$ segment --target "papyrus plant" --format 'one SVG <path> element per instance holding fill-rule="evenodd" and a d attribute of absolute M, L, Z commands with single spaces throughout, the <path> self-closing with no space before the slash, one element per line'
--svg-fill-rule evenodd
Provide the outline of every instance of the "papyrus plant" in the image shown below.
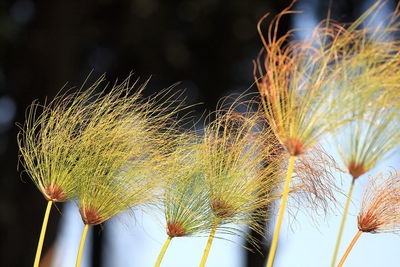
<path fill-rule="evenodd" d="M 161 198 L 161 208 L 164 214 L 166 223 L 165 227 L 168 237 L 155 263 L 155 267 L 159 266 L 172 239 L 178 237 L 187 237 L 207 232 L 211 227 L 211 219 L 213 215 L 209 204 L 207 200 L 209 192 L 205 183 L 204 176 L 204 165 L 201 156 L 201 148 L 200 137 L 196 134 L 185 134 L 179 138 L 174 152 L 169 155 L 166 166 L 171 170 L 166 177 Z"/>
<path fill-rule="evenodd" d="M 260 233 L 264 230 L 260 226 L 260 221 L 265 219 L 265 207 L 277 197 L 272 193 L 280 183 L 278 175 L 280 162 L 280 153 L 274 136 L 259 121 L 260 116 L 258 112 L 254 113 L 250 112 L 240 114 L 231 108 L 224 112 L 218 110 L 215 121 L 205 127 L 201 155 L 204 166 L 204 176 L 205 182 L 208 187 L 208 202 L 213 214 L 211 231 L 200 265 L 205 266 L 212 242 L 217 232 L 229 234 L 241 233 L 239 226 L 246 226 Z"/>
<path fill-rule="evenodd" d="M 129 78 L 120 84 L 115 85 L 108 89 L 103 76 L 86 90 L 57 96 L 52 102 L 43 106 L 34 103 L 27 112 L 27 118 L 18 136 L 18 142 L 22 159 L 21 161 L 26 171 L 47 200 L 48 204 L 38 245 L 34 266 L 38 266 L 50 209 L 53 202 L 59 202 L 77 198 L 79 207 L 85 227 L 77 262 L 78 267 L 88 226 L 103 222 L 118 213 L 132 206 L 154 201 L 154 194 L 160 183 L 162 160 L 169 148 L 169 142 L 174 134 L 173 126 L 175 122 L 174 117 L 179 106 L 174 107 L 172 99 L 163 92 L 157 96 L 163 100 L 157 103 L 155 98 L 145 99 L 140 97 L 144 86 L 134 92 Z"/>
<path fill-rule="evenodd" d="M 359 118 L 343 127 L 339 133 L 341 135 L 339 149 L 341 157 L 351 178 L 351 183 L 344 211 L 334 255 L 333 266 L 339 248 L 341 236 L 342 235 L 354 186 L 359 177 L 373 169 L 375 166 L 398 148 L 399 128 L 399 112 L 392 108 L 373 103 L 371 98 L 370 102 L 365 101 L 362 103 L 358 103 L 357 112 L 362 111 L 363 117 Z"/>
<path fill-rule="evenodd" d="M 400 229 L 400 177 L 398 173 L 393 173 L 388 175 L 379 175 L 371 178 L 364 193 L 360 210 L 357 218 L 359 230 L 354 237 L 338 265 L 340 267 L 343 265 L 348 255 L 356 242 L 362 233 L 370 233 L 374 234 L 383 233 L 398 233 Z"/>
<path fill-rule="evenodd" d="M 273 263 L 283 216 L 286 206 L 295 160 L 298 157 L 318 143 L 322 137 L 343 123 L 345 111 L 337 106 L 337 99 L 333 98 L 334 89 L 331 85 L 338 73 L 333 64 L 336 57 L 336 50 L 332 48 L 337 46 L 335 38 L 325 38 L 317 28 L 307 40 L 290 40 L 292 32 L 278 38 L 277 33 L 278 24 L 283 15 L 293 13 L 290 6 L 273 20 L 269 27 L 268 33 L 265 37 L 260 27 L 264 19 L 263 17 L 257 26 L 264 46 L 259 56 L 255 62 L 254 77 L 258 88 L 265 117 L 274 134 L 289 156 L 287 172 L 287 176 L 283 190 L 281 204 L 269 254 L 267 266 L 271 267 Z"/>
<path fill-rule="evenodd" d="M 75 170 L 77 160 L 86 154 L 84 147 L 77 145 L 81 143 L 79 125 L 85 121 L 86 114 L 91 110 L 85 105 L 92 100 L 94 92 L 101 82 L 103 78 L 102 77 L 91 86 L 84 92 L 59 94 L 52 102 L 41 105 L 35 102 L 27 110 L 25 123 L 20 126 L 21 130 L 18 134 L 17 138 L 20 154 L 20 161 L 29 176 L 48 202 L 41 231 L 34 263 L 35 267 L 39 266 L 40 258 L 48 220 L 52 204 L 55 202 L 63 202 L 71 199 L 76 196 L 76 177 L 71 173 Z"/>
<path fill-rule="evenodd" d="M 88 227 L 102 223 L 121 212 L 130 208 L 156 203 L 159 199 L 157 195 L 163 184 L 162 183 L 167 172 L 174 171 L 167 168 L 167 156 L 171 151 L 176 132 L 174 128 L 175 122 L 174 117 L 180 106 L 174 107 L 170 101 L 157 102 L 153 99 L 142 99 L 140 95 L 142 88 L 134 92 L 128 79 L 121 84 L 114 86 L 111 91 L 91 104 L 92 114 L 86 124 L 81 126 L 82 130 L 81 135 L 82 145 L 86 148 L 90 155 L 84 158 L 80 158 L 76 165 L 74 175 L 78 177 L 77 186 L 77 202 L 82 219 L 85 225 L 77 258 L 77 265 L 79 267 Z M 165 93 L 155 96 L 161 98 Z"/>
<path fill-rule="evenodd" d="M 399 62 L 398 43 L 387 37 L 397 32 L 397 11 L 388 20 L 377 26 L 367 23 L 368 19 L 375 17 L 382 3 L 377 2 L 358 19 L 352 24 L 337 24 L 330 21 L 324 21 L 314 30 L 309 38 L 301 41 L 295 40 L 289 40 L 295 30 L 279 38 L 276 36 L 278 24 L 282 15 L 292 13 L 288 8 L 275 18 L 270 25 L 266 38 L 262 33 L 260 25 L 263 19 L 260 22 L 258 27 L 264 46 L 255 64 L 255 78 L 260 94 L 266 118 L 278 139 L 290 156 L 287 179 L 282 199 L 280 211 L 273 238 L 267 266 L 272 266 L 277 245 L 277 241 L 287 196 L 294 163 L 294 157 L 301 155 L 306 150 L 311 148 L 323 137 L 345 123 L 357 121 L 365 116 L 364 110 L 377 110 L 370 107 L 369 101 L 384 91 L 397 85 L 398 76 L 396 72 Z M 357 162 L 347 162 L 353 174 L 357 176 L 360 168 Z M 368 30 L 360 28 L 363 23 L 367 26 Z M 390 113 L 386 111 L 376 117 Z M 381 131 L 387 136 L 388 131 Z M 390 116 L 386 120 L 391 120 Z"/>
<path fill-rule="evenodd" d="M 350 121 L 338 129 L 337 136 L 339 153 L 352 179 L 344 211 L 331 266 L 335 266 L 338 251 L 355 182 L 358 178 L 372 169 L 392 152 L 397 147 L 399 135 L 399 109 L 393 105 L 393 99 L 398 99 L 399 91 L 399 76 L 397 71 L 400 66 L 400 47 L 392 37 L 398 32 L 398 24 L 396 20 L 399 11 L 395 11 L 388 19 L 381 21 L 379 25 L 372 26 L 366 22 L 364 28 L 357 28 L 353 26 L 346 30 L 342 28 L 336 37 L 342 45 L 336 64 L 341 73 L 334 84 L 337 89 L 337 99 L 348 99 L 337 104 L 349 112 L 345 115 Z M 374 17 L 379 10 L 377 3 L 362 16 L 365 21 L 367 15 Z"/>

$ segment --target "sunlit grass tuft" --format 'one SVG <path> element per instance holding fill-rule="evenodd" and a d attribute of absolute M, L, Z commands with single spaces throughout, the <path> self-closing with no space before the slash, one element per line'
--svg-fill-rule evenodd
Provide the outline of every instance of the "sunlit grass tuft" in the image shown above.
<path fill-rule="evenodd" d="M 176 134 L 174 117 L 179 109 L 179 105 L 174 107 L 172 98 L 163 98 L 167 92 L 163 92 L 155 97 L 161 98 L 163 102 L 157 102 L 153 99 L 141 99 L 142 86 L 135 93 L 128 77 L 123 83 L 113 86 L 110 92 L 90 104 L 91 110 L 90 118 L 82 127 L 80 139 L 89 155 L 80 158 L 76 165 L 74 176 L 78 177 L 77 184 L 78 205 L 85 228 L 77 260 L 77 266 L 79 266 L 87 226 L 100 224 L 128 208 L 155 203 L 159 200 L 158 194 L 163 185 L 164 178 L 169 171 L 165 162 Z"/>
<path fill-rule="evenodd" d="M 281 144 L 289 155 L 287 173 L 277 222 L 275 228 L 267 264 L 268 267 L 272 267 L 276 251 L 279 234 L 285 209 L 296 159 L 316 145 L 322 137 L 345 122 L 346 111 L 338 107 L 337 100 L 333 98 L 336 87 L 331 86 L 339 72 L 333 63 L 336 61 L 335 38 L 326 38 L 317 28 L 307 40 L 290 40 L 294 31 L 289 32 L 281 37 L 277 37 L 277 30 L 282 16 L 296 12 L 291 10 L 292 4 L 273 19 L 268 28 L 268 34 L 264 35 L 261 27 L 266 15 L 259 21 L 258 30 L 263 44 L 263 48 L 254 64 L 254 78 L 259 91 L 265 117 L 268 124 Z"/>
<path fill-rule="evenodd" d="M 41 252 L 51 207 L 53 202 L 61 202 L 76 198 L 77 179 L 71 173 L 75 171 L 77 159 L 81 158 L 85 152 L 83 146 L 76 146 L 80 142 L 79 125 L 84 119 L 88 110 L 86 104 L 92 100 L 92 95 L 104 78 L 100 77 L 97 81 L 84 92 L 59 94 L 53 101 L 41 105 L 35 102 L 29 107 L 26 113 L 26 119 L 23 125 L 19 125 L 21 130 L 18 134 L 17 138 L 20 154 L 20 161 L 26 172 L 43 195 L 48 202 L 34 262 L 35 267 L 39 266 Z"/>
<path fill-rule="evenodd" d="M 167 162 L 166 166 L 169 170 L 164 184 L 161 207 L 164 213 L 165 219 L 165 226 L 168 237 L 157 259 L 155 266 L 160 266 L 162 260 L 171 240 L 176 237 L 184 237 L 193 236 L 206 233 L 211 227 L 212 215 L 211 208 L 207 200 L 209 192 L 205 183 L 204 176 L 204 164 L 201 157 L 201 148 L 200 137 L 195 133 L 190 132 L 181 135 L 175 142 L 177 145 L 175 149 L 166 160 Z"/>
<path fill-rule="evenodd" d="M 352 196 L 354 186 L 357 179 L 374 168 L 398 148 L 399 132 L 399 111 L 393 103 L 393 99 L 398 98 L 398 87 L 399 77 L 398 73 L 400 52 L 398 43 L 392 38 L 399 32 L 397 19 L 399 15 L 398 10 L 394 11 L 391 15 L 374 26 L 369 23 L 367 19 L 374 18 L 383 4 L 378 1 L 375 5 L 370 8 L 360 19 L 347 28 L 342 28 L 338 31 L 337 40 L 341 47 L 335 64 L 340 71 L 333 85 L 336 89 L 336 98 L 341 100 L 337 105 L 342 109 L 347 111 L 348 122 L 337 129 L 338 150 L 344 164 L 352 179 L 335 248 L 331 266 L 335 266 L 337 256 L 349 206 Z M 364 28 L 359 27 L 361 22 L 365 24 Z"/>
<path fill-rule="evenodd" d="M 205 169 L 204 178 L 209 191 L 209 197 L 208 201 L 213 213 L 212 228 L 206 248 L 200 266 L 204 266 L 211 246 L 212 240 L 216 234 L 221 233 L 239 235 L 244 234 L 239 226 L 245 226 L 259 233 L 264 232 L 259 223 L 265 219 L 265 209 L 276 197 L 273 193 L 280 184 L 279 176 L 275 175 L 279 172 L 279 161 L 280 151 L 275 138 L 270 132 L 260 121 L 260 113 L 249 111 L 240 114 L 232 108 L 225 111 L 217 111 L 215 120 L 205 127 L 203 141 L 202 161 Z"/>
<path fill-rule="evenodd" d="M 398 173 L 392 173 L 388 175 L 379 175 L 371 178 L 364 193 L 360 211 L 357 218 L 359 230 L 351 242 L 338 265 L 338 267 L 342 266 L 354 245 L 362 233 L 399 233 L 400 229 L 400 177 Z"/>

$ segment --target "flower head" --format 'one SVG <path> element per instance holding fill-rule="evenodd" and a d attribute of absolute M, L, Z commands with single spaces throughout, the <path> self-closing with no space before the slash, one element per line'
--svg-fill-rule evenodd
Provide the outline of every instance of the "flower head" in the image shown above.
<path fill-rule="evenodd" d="M 397 71 L 400 66 L 399 45 L 387 35 L 393 34 L 392 24 L 385 27 L 357 29 L 338 34 L 338 39 L 344 39 L 339 43 L 346 44 L 340 52 L 340 57 L 335 63 L 340 72 L 333 84 L 336 88 L 335 92 L 336 98 L 342 100 L 338 105 L 341 109 L 347 111 L 344 116 L 347 122 L 337 129 L 339 134 L 338 143 L 341 156 L 351 176 L 355 179 L 372 169 L 377 163 L 388 155 L 397 146 L 399 135 L 397 130 L 399 126 L 398 121 L 399 113 L 392 100 L 398 98 L 399 92 L 398 88 L 399 76 Z"/>
<path fill-rule="evenodd" d="M 86 104 L 96 97 L 93 93 L 102 81 L 103 76 L 84 92 L 59 95 L 52 101 L 43 105 L 34 103 L 28 108 L 25 123 L 20 126 L 21 130 L 17 137 L 22 165 L 32 180 L 47 200 L 57 202 L 66 201 L 76 196 L 76 181 L 72 173 L 75 169 L 77 160 L 85 155 L 85 148 L 80 145 L 80 125 L 85 119 L 90 112 L 90 108 Z"/>
<path fill-rule="evenodd" d="M 277 27 L 282 16 L 294 12 L 288 7 L 272 21 L 269 27 L 268 34 L 265 38 L 260 27 L 264 18 L 260 20 L 258 28 L 264 47 L 255 63 L 254 76 L 260 95 L 266 119 L 272 130 L 288 153 L 293 156 L 299 156 L 316 143 L 319 138 L 342 123 L 342 121 L 337 119 L 344 112 L 337 108 L 336 101 L 332 97 L 333 89 L 331 84 L 337 74 L 337 70 L 332 63 L 335 59 L 336 52 L 333 48 L 333 44 L 327 43 L 327 39 L 320 34 L 320 30 L 316 29 L 310 38 L 306 40 L 289 40 L 292 31 L 279 38 L 277 36 Z"/>
<path fill-rule="evenodd" d="M 166 92 L 161 92 L 158 97 L 164 97 L 160 104 L 152 98 L 146 100 L 140 96 L 144 86 L 134 92 L 129 77 L 120 84 L 116 84 L 107 92 L 107 85 L 99 90 L 104 81 L 103 76 L 85 91 L 69 94 L 61 95 L 45 106 L 32 105 L 28 112 L 27 119 L 18 138 L 21 153 L 26 170 L 46 199 L 53 201 L 64 201 L 74 198 L 78 198 L 77 202 L 84 222 L 90 225 L 99 224 L 129 207 L 156 201 L 155 192 L 161 187 L 163 160 L 170 149 L 170 141 L 174 139 L 175 132 L 174 128 L 175 122 L 174 117 L 180 105 L 174 106 L 172 98 L 165 97 Z M 38 115 L 39 108 L 43 111 Z"/>
<path fill-rule="evenodd" d="M 276 175 L 280 165 L 280 151 L 275 138 L 260 122 L 260 114 L 249 112 L 240 114 L 232 108 L 224 112 L 217 112 L 215 121 L 205 127 L 201 155 L 204 166 L 204 178 L 209 191 L 208 201 L 213 213 L 213 223 L 226 232 L 239 231 L 235 227 L 227 228 L 223 226 L 231 222 L 234 226 L 245 225 L 257 231 L 261 232 L 259 221 L 265 220 L 265 210 L 270 202 L 276 199 L 273 193 L 280 183 L 280 177 Z"/>
<path fill-rule="evenodd" d="M 396 149 L 399 138 L 398 128 L 399 128 L 397 111 L 392 108 L 382 106 L 377 108 L 367 103 L 362 104 L 367 104 L 368 110 L 363 111 L 364 117 L 356 120 L 346 125 L 343 128 L 341 133 L 343 137 L 339 138 L 339 152 L 351 176 L 356 179 L 373 168 L 383 159 Z"/>
<path fill-rule="evenodd" d="M 119 85 L 114 86 L 110 92 L 91 104 L 92 112 L 90 119 L 82 128 L 80 140 L 88 152 L 88 156 L 80 158 L 76 165 L 74 175 L 77 179 L 78 206 L 84 222 L 90 225 L 99 224 L 130 207 L 157 202 L 159 198 L 157 195 L 162 186 L 162 182 L 166 172 L 171 171 L 166 168 L 165 160 L 171 148 L 175 134 L 173 118 L 177 110 L 168 102 L 158 103 L 153 100 L 141 100 L 140 95 L 142 88 L 134 93 L 128 79 Z"/>
<path fill-rule="evenodd" d="M 371 178 L 364 194 L 360 211 L 358 217 L 358 227 L 360 231 L 372 233 L 398 233 L 400 230 L 400 177 L 398 173 L 394 173 L 385 176 L 381 175 Z"/>
<path fill-rule="evenodd" d="M 170 174 L 166 180 L 162 199 L 166 222 L 166 227 L 167 233 L 171 238 L 176 237 L 187 236 L 201 233 L 209 230 L 211 226 L 212 211 L 207 201 L 209 192 L 204 181 L 204 171 L 202 159 L 200 157 L 200 144 L 197 136 L 193 134 L 182 139 L 174 152 L 167 158 L 167 165 L 171 170 Z"/>

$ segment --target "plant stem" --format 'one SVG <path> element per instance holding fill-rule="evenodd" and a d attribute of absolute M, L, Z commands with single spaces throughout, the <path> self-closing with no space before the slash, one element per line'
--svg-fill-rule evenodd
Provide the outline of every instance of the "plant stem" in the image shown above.
<path fill-rule="evenodd" d="M 216 232 L 217 227 L 219 223 L 217 222 L 216 221 L 213 225 L 213 226 L 210 233 L 206 247 L 203 254 L 201 262 L 199 266 L 202 267 L 204 267 L 206 263 L 211 246 Z"/>
<path fill-rule="evenodd" d="M 274 233 L 270 249 L 268 256 L 267 265 L 265 266 L 269 267 L 272 267 L 274 260 L 276 252 L 279 235 L 281 226 L 286 205 L 289 192 L 291 179 L 292 177 L 295 159 L 295 156 L 290 156 L 289 161 L 286 180 L 285 181 L 284 189 L 281 202 L 279 211 L 276 225 L 274 231 Z"/>
<path fill-rule="evenodd" d="M 77 257 L 76 263 L 76 267 L 80 267 L 83 251 L 84 246 L 87 233 L 89 225 L 87 224 L 85 224 L 82 234 L 80 242 L 80 245 Z"/>
<path fill-rule="evenodd" d="M 353 190 L 355 181 L 355 179 L 352 179 L 352 181 L 347 198 L 347 199 L 343 215 L 337 240 L 335 247 L 333 258 L 331 263 L 331 267 L 334 267 L 336 263 L 337 258 L 343 232 L 347 216 L 349 207 L 351 200 Z"/>
<path fill-rule="evenodd" d="M 39 266 L 42 249 L 44 241 L 44 239 L 48 222 L 49 216 L 53 202 L 52 201 L 48 201 L 46 210 L 42 225 L 40 236 L 37 248 L 34 264 L 34 267 L 38 267 Z"/>
<path fill-rule="evenodd" d="M 348 255 L 352 249 L 358 239 L 362 233 L 362 232 L 363 231 L 359 230 L 354 237 L 344 254 L 337 267 L 342 267 Z"/>
<path fill-rule="evenodd" d="M 168 247 L 172 239 L 170 236 L 169 236 L 165 242 L 158 257 L 156 262 L 154 266 L 155 267 L 159 267 L 165 254 Z"/>

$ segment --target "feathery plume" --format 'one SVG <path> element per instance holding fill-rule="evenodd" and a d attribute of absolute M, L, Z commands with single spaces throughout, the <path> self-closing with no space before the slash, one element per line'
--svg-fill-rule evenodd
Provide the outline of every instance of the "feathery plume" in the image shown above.
<path fill-rule="evenodd" d="M 140 100 L 140 94 L 144 87 L 143 85 L 137 92 L 132 92 L 133 87 L 128 77 L 122 84 L 114 86 L 110 92 L 91 104 L 92 114 L 89 121 L 84 125 L 80 136 L 81 144 L 88 152 L 88 156 L 79 159 L 76 165 L 74 175 L 79 177 L 77 189 L 78 198 L 77 202 L 82 219 L 85 225 L 77 260 L 77 266 L 79 266 L 88 226 L 100 224 L 128 208 L 146 204 L 155 203 L 159 199 L 157 195 L 162 186 L 164 172 L 170 171 L 165 168 L 164 160 L 167 156 L 176 133 L 173 127 L 176 123 L 173 119 L 179 107 L 173 107 L 171 102 L 158 103 L 152 99 L 148 100 Z M 157 96 L 162 97 L 165 91 Z"/>
<path fill-rule="evenodd" d="M 19 149 L 20 157 L 19 161 L 36 186 L 48 202 L 39 239 L 34 263 L 34 267 L 39 266 L 40 258 L 46 230 L 49 216 L 53 202 L 61 202 L 69 200 L 76 196 L 76 182 L 75 177 L 71 174 L 75 169 L 77 159 L 81 157 L 84 152 L 82 146 L 76 146 L 79 141 L 79 122 L 83 122 L 87 111 L 86 105 L 93 97 L 92 95 L 103 80 L 103 75 L 91 86 L 84 92 L 59 95 L 52 101 L 43 105 L 34 102 L 27 110 L 25 123 L 19 126 L 21 130 L 18 134 L 17 139 Z"/>
<path fill-rule="evenodd" d="M 339 71 L 333 67 L 336 59 L 335 38 L 330 39 L 320 34 L 318 27 L 307 40 L 289 40 L 293 32 L 289 32 L 280 38 L 277 37 L 277 29 L 282 16 L 297 12 L 290 10 L 294 2 L 274 18 L 268 29 L 268 33 L 265 38 L 260 26 L 266 17 L 265 15 L 258 23 L 258 31 L 264 46 L 254 64 L 254 78 L 258 88 L 266 120 L 279 141 L 289 155 L 287 173 L 280 207 L 268 258 L 267 267 L 272 267 L 275 256 L 279 234 L 285 209 L 296 159 L 312 147 L 326 134 L 344 123 L 344 117 L 345 111 L 336 105 L 337 100 L 333 98 L 335 88 L 331 86 Z"/>
<path fill-rule="evenodd" d="M 309 39 L 302 41 L 297 40 L 289 41 L 292 31 L 279 38 L 275 35 L 281 16 L 297 12 L 289 10 L 291 5 L 276 17 L 270 25 L 267 37 L 264 37 L 261 27 L 264 17 L 259 21 L 258 28 L 264 47 L 254 64 L 254 78 L 260 93 L 260 97 L 266 118 L 268 123 L 282 145 L 291 156 L 299 156 L 312 146 L 325 134 L 334 129 L 344 122 L 337 118 L 345 112 L 340 110 L 332 97 L 334 91 L 331 85 L 338 72 L 331 66 L 335 59 L 335 53 L 330 49 L 333 44 L 326 44 L 326 39 L 322 38 L 318 28 Z"/>
<path fill-rule="evenodd" d="M 260 220 L 265 219 L 262 210 L 272 201 L 276 199 L 272 193 L 280 183 L 279 178 L 275 175 L 279 166 L 279 152 L 273 135 L 259 123 L 259 114 L 248 112 L 244 114 L 239 114 L 231 108 L 224 113 L 217 111 L 215 120 L 204 129 L 202 160 L 205 166 L 205 182 L 209 189 L 209 196 L 208 201 L 213 213 L 212 227 L 200 266 L 205 266 L 208 255 L 212 242 L 217 230 L 229 234 L 241 233 L 235 226 L 245 225 L 256 231 L 261 232 L 259 225 Z M 225 227 L 226 224 L 231 224 L 235 227 Z"/>
<path fill-rule="evenodd" d="M 346 30 L 342 28 L 337 35 L 338 42 L 342 45 L 336 64 L 340 72 L 334 84 L 338 99 L 346 99 L 339 104 L 342 110 L 347 110 L 348 123 L 337 129 L 340 138 L 338 138 L 338 149 L 342 159 L 352 179 L 335 248 L 331 266 L 335 266 L 341 239 L 355 182 L 358 178 L 372 169 L 397 147 L 399 136 L 398 130 L 400 126 L 398 122 L 399 114 L 397 108 L 390 104 L 398 89 L 399 76 L 397 70 L 400 66 L 400 53 L 398 43 L 392 39 L 392 35 L 398 32 L 398 22 L 399 12 L 397 8 L 386 20 L 381 21 L 379 26 L 373 26 L 367 22 L 367 18 L 374 18 L 383 4 L 379 1 L 370 8 L 363 16 Z M 361 21 L 366 21 L 364 29 L 358 27 Z"/>
<path fill-rule="evenodd" d="M 350 244 L 338 265 L 340 267 L 343 265 L 348 255 L 356 242 L 362 233 L 400 233 L 400 175 L 397 173 L 393 173 L 385 176 L 381 175 L 371 178 L 364 193 L 360 211 L 357 218 L 359 230 L 353 239 Z"/>
<path fill-rule="evenodd" d="M 358 227 L 360 231 L 372 233 L 396 233 L 400 231 L 400 175 L 397 173 L 392 173 L 386 177 L 382 177 L 383 175 L 378 176 L 371 179 L 364 194 L 359 214 L 357 219 L 358 221 Z"/>
<path fill-rule="evenodd" d="M 332 156 L 331 156 L 321 147 L 316 146 L 311 150 L 307 151 L 303 156 L 298 159 L 295 165 L 290 191 L 288 203 L 288 210 L 291 214 L 300 210 L 307 212 L 307 211 L 311 211 L 308 217 L 312 218 L 317 214 L 327 214 L 329 210 L 333 209 L 337 203 L 336 194 L 341 192 L 335 182 L 335 175 L 341 174 L 343 172 L 338 165 Z M 291 218 L 295 218 L 297 216 L 291 216 Z"/>
<path fill-rule="evenodd" d="M 162 260 L 169 245 L 173 238 L 180 237 L 191 236 L 208 231 L 211 227 L 212 212 L 209 203 L 207 202 L 209 191 L 205 183 L 204 176 L 203 160 L 201 158 L 201 144 L 198 136 L 193 133 L 186 133 L 178 138 L 177 146 L 174 152 L 169 155 L 166 166 L 170 170 L 165 178 L 165 183 L 162 198 L 162 208 L 165 216 L 166 224 L 166 232 L 168 237 L 155 263 L 155 267 L 160 266 Z"/>

